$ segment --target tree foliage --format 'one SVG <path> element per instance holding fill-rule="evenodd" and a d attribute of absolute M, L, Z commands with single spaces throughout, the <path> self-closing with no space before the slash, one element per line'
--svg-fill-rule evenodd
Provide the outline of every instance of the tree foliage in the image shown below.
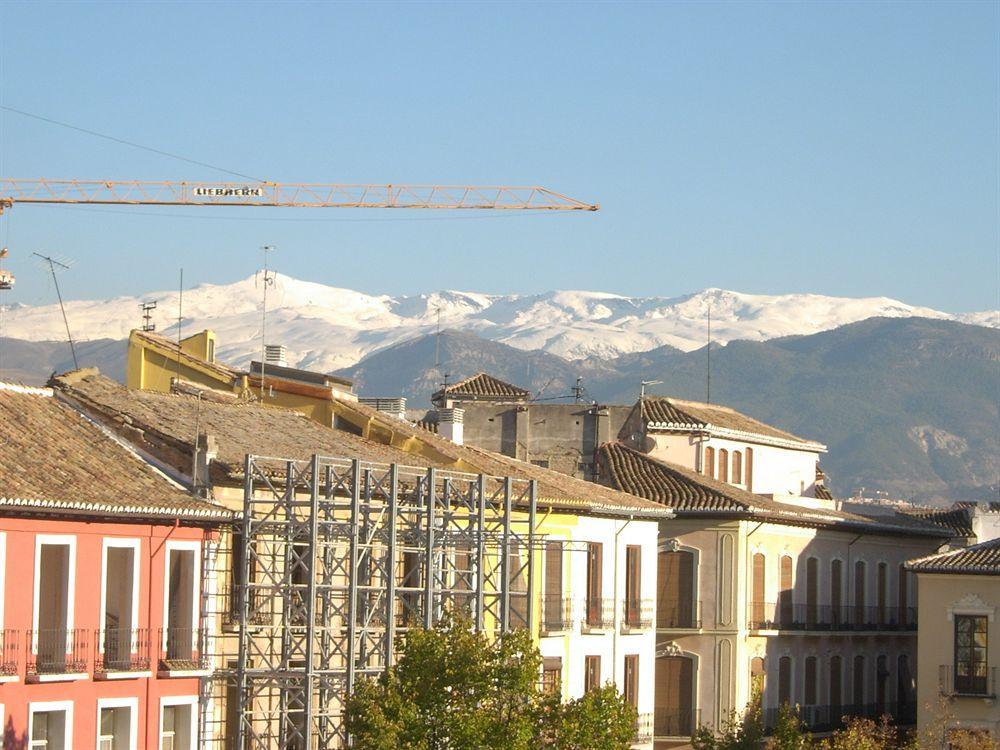
<path fill-rule="evenodd" d="M 634 733 L 635 711 L 611 685 L 593 691 L 574 701 L 561 705 L 557 697 L 541 691 L 539 684 L 541 658 L 525 631 L 517 631 L 493 640 L 473 631 L 466 620 L 447 620 L 434 630 L 415 630 L 407 634 L 396 664 L 377 679 L 361 679 L 346 704 L 346 726 L 356 750 L 559 750 L 628 750 Z"/>

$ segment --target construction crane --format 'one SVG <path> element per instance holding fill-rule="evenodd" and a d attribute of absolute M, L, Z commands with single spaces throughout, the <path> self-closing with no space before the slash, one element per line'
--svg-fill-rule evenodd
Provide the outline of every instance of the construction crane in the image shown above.
<path fill-rule="evenodd" d="M 0 178 L 0 213 L 17 203 L 38 204 L 97 204 L 120 205 L 298 207 L 347 208 L 446 209 L 596 211 L 600 206 L 580 201 L 538 186 L 502 186 L 305 184 L 264 182 L 252 183 L 120 180 L 22 179 Z"/>

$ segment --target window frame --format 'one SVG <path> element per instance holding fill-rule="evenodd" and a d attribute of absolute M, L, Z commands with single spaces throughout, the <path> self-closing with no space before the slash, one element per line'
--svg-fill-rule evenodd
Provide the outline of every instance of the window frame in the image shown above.
<path fill-rule="evenodd" d="M 99 620 L 101 636 L 97 645 L 100 653 L 104 653 L 104 637 L 107 609 L 107 583 L 108 557 L 110 549 L 132 549 L 133 553 L 132 569 L 131 628 L 134 631 L 139 628 L 139 603 L 141 566 L 140 562 L 141 540 L 137 538 L 105 537 L 102 541 L 100 611 Z M 137 639 L 131 636 L 131 651 L 134 653 L 138 646 Z"/>
<path fill-rule="evenodd" d="M 103 709 L 128 708 L 130 712 L 129 722 L 130 726 L 129 750 L 137 750 L 138 744 L 138 697 L 125 697 L 123 698 L 98 698 L 97 705 L 95 736 L 95 748 L 100 748 L 101 728 L 101 714 Z"/>
<path fill-rule="evenodd" d="M 953 630 L 953 649 L 954 663 L 953 667 L 954 691 L 961 695 L 984 695 L 988 692 L 989 647 L 989 616 L 984 614 L 964 614 L 956 613 L 954 617 Z M 967 662 L 959 658 L 959 623 L 963 620 L 973 621 L 973 628 L 970 632 L 969 656 L 972 657 L 967 663 L 970 673 L 978 664 L 982 669 L 984 674 L 980 677 L 971 673 L 963 678 L 969 681 L 967 689 L 961 689 L 959 685 L 959 665 Z M 981 662 L 977 662 L 974 658 L 975 653 L 979 648 L 974 644 L 975 636 L 979 631 L 975 627 L 975 621 L 981 621 L 983 626 L 982 630 L 985 640 L 985 644 L 982 648 L 983 658 Z M 981 681 L 983 688 L 978 689 L 978 682 L 973 681 Z"/>
<path fill-rule="evenodd" d="M 170 707 L 189 705 L 191 709 L 190 734 L 189 746 L 192 750 L 198 747 L 197 742 L 197 730 L 199 717 L 198 710 L 198 696 L 165 696 L 160 698 L 159 715 L 159 720 L 157 728 L 157 746 L 159 750 L 163 750 L 163 731 L 164 709 Z"/>
<path fill-rule="evenodd" d="M 32 738 L 33 720 L 35 714 L 39 713 L 63 711 L 65 715 L 64 740 L 64 750 L 73 748 L 73 716 L 74 700 L 66 701 L 46 701 L 29 703 L 27 734 L 27 748 L 31 749 L 33 740 Z"/>
<path fill-rule="evenodd" d="M 33 586 L 32 628 L 33 634 L 31 646 L 33 655 L 38 653 L 38 640 L 40 605 L 41 601 L 40 596 L 40 570 L 42 547 L 45 545 L 68 546 L 69 550 L 66 614 L 65 630 L 68 632 L 74 630 L 75 614 L 75 588 L 77 553 L 77 536 L 72 534 L 36 534 L 34 555 Z"/>
<path fill-rule="evenodd" d="M 202 543 L 197 540 L 172 540 L 166 542 L 163 566 L 163 599 L 161 648 L 167 648 L 169 626 L 169 608 L 171 557 L 172 552 L 193 551 L 192 595 L 192 634 L 198 630 L 201 612 L 201 593 L 200 589 L 201 581 L 201 555 Z"/>

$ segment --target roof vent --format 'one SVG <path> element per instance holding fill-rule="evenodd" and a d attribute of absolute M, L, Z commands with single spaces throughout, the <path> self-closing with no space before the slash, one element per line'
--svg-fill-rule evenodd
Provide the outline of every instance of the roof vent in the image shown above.
<path fill-rule="evenodd" d="M 265 345 L 265 364 L 271 364 L 282 367 L 287 367 L 287 351 L 285 345 Z"/>
<path fill-rule="evenodd" d="M 406 420 L 406 397 L 399 397 L 397 398 L 359 398 L 359 403 L 370 407 L 380 412 L 385 413 L 401 420 Z"/>

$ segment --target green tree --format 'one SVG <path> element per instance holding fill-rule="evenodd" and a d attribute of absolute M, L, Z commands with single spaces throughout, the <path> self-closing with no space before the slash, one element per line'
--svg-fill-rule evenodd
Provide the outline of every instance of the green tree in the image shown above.
<path fill-rule="evenodd" d="M 396 665 L 376 679 L 361 679 L 346 704 L 346 727 L 357 750 L 564 750 L 628 750 L 634 732 L 635 712 L 611 685 L 561 706 L 556 697 L 542 692 L 539 685 L 541 658 L 525 631 L 516 631 L 493 640 L 474 632 L 466 620 L 447 620 L 434 630 L 413 630 L 405 637 Z"/>
<path fill-rule="evenodd" d="M 764 733 L 760 684 L 755 684 L 750 702 L 742 715 L 734 711 L 726 721 L 718 733 L 704 725 L 699 727 L 692 742 L 694 750 L 759 750 L 763 745 Z"/>

